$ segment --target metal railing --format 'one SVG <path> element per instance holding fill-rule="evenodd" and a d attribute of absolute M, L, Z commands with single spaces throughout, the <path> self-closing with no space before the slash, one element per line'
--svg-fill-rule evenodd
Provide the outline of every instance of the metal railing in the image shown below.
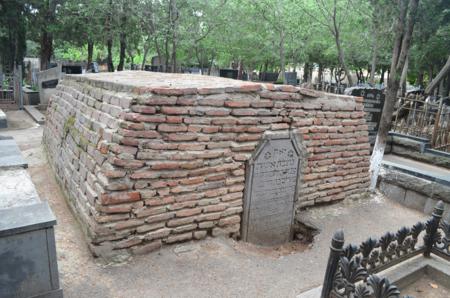
<path fill-rule="evenodd" d="M 395 132 L 417 137 L 428 139 L 430 143 L 431 148 L 442 151 L 450 152 L 450 107 L 445 104 L 442 98 L 437 102 L 431 102 L 421 97 L 417 96 L 416 98 L 399 98 L 400 104 L 395 113 L 395 118 L 392 129 Z"/>
<path fill-rule="evenodd" d="M 0 77 L 0 103 L 13 103 L 15 102 L 14 97 L 14 76 L 11 74 L 1 74 Z"/>
<path fill-rule="evenodd" d="M 431 218 L 424 223 L 420 221 L 411 227 L 403 227 L 395 233 L 388 232 L 378 239 L 370 238 L 358 245 L 349 244 L 344 247 L 344 234 L 342 230 L 335 232 L 331 244 L 329 257 L 322 290 L 321 298 L 340 298 L 371 297 L 378 298 L 399 297 L 400 293 L 399 289 L 386 278 L 379 277 L 375 274 L 420 254 L 427 258 L 432 253 L 450 261 L 450 216 L 441 222 L 445 204 L 441 201 L 436 204 Z M 419 237 L 423 233 L 423 241 L 419 243 Z"/>

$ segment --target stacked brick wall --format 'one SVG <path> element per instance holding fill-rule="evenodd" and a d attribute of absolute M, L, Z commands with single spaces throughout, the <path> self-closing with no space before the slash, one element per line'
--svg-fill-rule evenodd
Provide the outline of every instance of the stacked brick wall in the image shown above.
<path fill-rule="evenodd" d="M 160 88 L 128 85 L 81 76 L 67 76 L 58 86 L 48 108 L 48 120 L 44 136 L 51 162 L 73 208 L 86 228 L 94 254 L 103 255 L 122 253 L 142 253 L 154 250 L 165 244 L 220 235 L 238 236 L 240 230 L 246 163 L 265 133 L 295 131 L 307 153 L 307 160 L 302 168 L 297 208 L 362 195 L 368 184 L 369 148 L 367 126 L 364 119 L 362 99 L 353 97 L 327 94 L 290 86 L 263 85 L 250 83 L 223 87 L 215 81 L 208 87 L 177 86 Z"/>

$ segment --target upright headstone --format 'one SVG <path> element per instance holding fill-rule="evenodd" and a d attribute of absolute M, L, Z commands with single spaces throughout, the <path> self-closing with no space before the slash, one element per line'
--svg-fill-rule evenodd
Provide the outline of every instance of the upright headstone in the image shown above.
<path fill-rule="evenodd" d="M 254 154 L 249 161 L 247 169 L 245 192 L 244 212 L 242 230 L 243 240 L 260 245 L 277 245 L 291 240 L 294 206 L 294 202 L 296 198 L 298 182 L 300 162 L 300 151 L 296 137 L 292 134 L 273 134 L 265 137 Z"/>
<path fill-rule="evenodd" d="M 279 74 L 276 72 L 261 72 L 259 78 L 260 81 L 265 82 L 276 82 Z"/>
<path fill-rule="evenodd" d="M 297 85 L 297 72 L 285 72 L 285 76 L 286 78 L 287 84 L 292 85 Z"/>
<path fill-rule="evenodd" d="M 222 77 L 234 79 L 237 79 L 238 75 L 238 70 L 236 69 L 220 69 L 219 72 L 219 76 Z"/>
<path fill-rule="evenodd" d="M 345 93 L 355 96 L 363 97 L 364 99 L 363 103 L 364 107 L 366 122 L 369 128 L 369 141 L 372 147 L 374 145 L 379 126 L 380 121 L 385 99 L 385 95 L 381 89 L 373 88 L 364 88 L 352 87 L 354 88 L 347 89 Z"/>

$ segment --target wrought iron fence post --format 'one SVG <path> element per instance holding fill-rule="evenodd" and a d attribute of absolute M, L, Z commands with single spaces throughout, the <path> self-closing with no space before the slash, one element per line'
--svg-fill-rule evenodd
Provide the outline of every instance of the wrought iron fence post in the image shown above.
<path fill-rule="evenodd" d="M 339 264 L 339 260 L 343 252 L 344 238 L 344 234 L 342 230 L 337 230 L 334 234 L 331 242 L 330 251 L 325 275 L 322 289 L 321 298 L 329 298 L 331 292 L 333 288 L 335 274 Z"/>
<path fill-rule="evenodd" d="M 443 100 L 442 96 L 439 103 L 438 109 L 436 113 L 435 121 L 433 129 L 431 144 L 433 148 L 435 147 L 438 133 L 439 131 L 440 117 L 442 110 Z"/>
<path fill-rule="evenodd" d="M 424 235 L 424 239 L 425 249 L 423 254 L 425 257 L 429 257 L 432 249 L 438 239 L 438 232 L 437 230 L 444 211 L 444 203 L 440 200 L 435 206 L 432 214 L 432 218 L 427 221 L 426 226 L 426 234 Z"/>

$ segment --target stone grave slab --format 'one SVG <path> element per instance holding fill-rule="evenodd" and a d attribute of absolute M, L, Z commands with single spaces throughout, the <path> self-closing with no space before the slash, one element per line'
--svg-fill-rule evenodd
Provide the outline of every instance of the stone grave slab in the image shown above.
<path fill-rule="evenodd" d="M 0 169 L 0 210 L 13 207 L 34 204 L 40 201 L 37 193 L 29 175 L 25 169 L 18 168 L 10 169 Z"/>
<path fill-rule="evenodd" d="M 0 297 L 63 297 L 62 290 L 59 285 L 59 281 L 57 263 L 54 232 L 53 226 L 56 224 L 56 220 L 47 202 L 40 202 L 32 205 L 9 208 L 0 210 L 0 265 Z"/>
<path fill-rule="evenodd" d="M 20 167 L 27 168 L 28 164 L 24 159 L 21 153 L 19 148 L 13 138 L 8 138 L 0 137 L 0 168 L 16 167 Z"/>
<path fill-rule="evenodd" d="M 246 179 L 243 226 L 242 236 L 245 241 L 261 245 L 275 245 L 285 243 L 291 239 L 294 208 L 294 202 L 297 195 L 297 191 L 301 154 L 297 141 L 293 134 L 272 134 L 265 137 L 253 156 L 249 161 L 249 165 Z"/>
<path fill-rule="evenodd" d="M 5 113 L 0 109 L 0 128 L 6 128 L 8 127 L 7 122 L 7 118 Z"/>

